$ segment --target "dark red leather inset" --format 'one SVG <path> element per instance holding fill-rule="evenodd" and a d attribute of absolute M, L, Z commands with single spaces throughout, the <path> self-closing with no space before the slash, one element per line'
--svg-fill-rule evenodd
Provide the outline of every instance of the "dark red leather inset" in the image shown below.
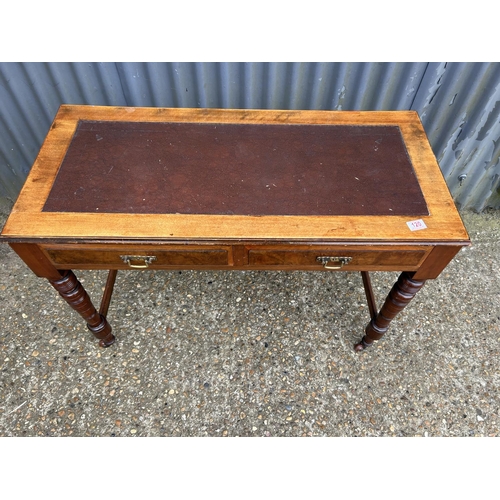
<path fill-rule="evenodd" d="M 395 126 L 297 125 L 277 124 L 231 124 L 82 121 L 78 126 L 43 210 L 52 212 L 154 213 L 268 215 L 427 215 L 428 211 L 399 129 Z"/>

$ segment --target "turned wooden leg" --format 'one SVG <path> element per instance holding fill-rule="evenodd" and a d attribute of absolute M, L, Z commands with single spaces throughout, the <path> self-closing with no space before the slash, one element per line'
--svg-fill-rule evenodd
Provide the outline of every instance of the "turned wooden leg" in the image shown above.
<path fill-rule="evenodd" d="M 86 320 L 87 326 L 96 338 L 100 339 L 99 345 L 102 347 L 107 347 L 113 344 L 115 340 L 114 336 L 111 332 L 111 327 L 104 316 L 98 313 L 91 301 L 87 293 L 72 271 L 61 271 L 61 279 L 49 280 L 52 285 L 66 302 Z"/>
<path fill-rule="evenodd" d="M 356 344 L 353 348 L 357 351 L 361 351 L 372 344 L 375 340 L 379 340 L 387 331 L 391 321 L 399 312 L 403 310 L 425 283 L 425 281 L 418 281 L 412 279 L 414 273 L 403 272 L 393 286 L 380 311 L 370 322 L 365 329 L 365 335 L 360 343 Z"/>

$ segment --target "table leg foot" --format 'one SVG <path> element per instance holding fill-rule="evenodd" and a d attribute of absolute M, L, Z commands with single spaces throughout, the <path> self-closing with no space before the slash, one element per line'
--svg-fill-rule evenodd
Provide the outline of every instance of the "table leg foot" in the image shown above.
<path fill-rule="evenodd" d="M 412 279 L 414 273 L 404 272 L 399 277 L 397 281 L 392 288 L 381 309 L 377 316 L 370 321 L 365 330 L 365 335 L 359 344 L 354 345 L 354 351 L 359 352 L 372 345 L 374 341 L 378 340 L 386 333 L 393 318 L 406 307 L 411 300 L 426 282 Z"/>
<path fill-rule="evenodd" d="M 97 327 L 93 327 L 87 323 L 88 328 L 99 341 L 99 346 L 105 348 L 111 346 L 115 342 L 116 338 L 111 332 L 111 328 L 109 324 L 104 316 L 100 315 L 102 321 Z"/>
<path fill-rule="evenodd" d="M 53 287 L 58 291 L 60 295 L 74 310 L 78 312 L 87 323 L 87 326 L 94 336 L 100 340 L 99 345 L 102 347 L 107 347 L 113 344 L 115 338 L 111 331 L 111 327 L 105 317 L 97 312 L 86 291 L 72 271 L 61 271 L 61 278 L 56 280 L 49 280 Z"/>
<path fill-rule="evenodd" d="M 364 336 L 363 339 L 358 343 L 354 345 L 354 349 L 356 352 L 360 352 L 364 350 L 369 347 L 370 347 L 370 344 L 366 344 L 364 341 Z"/>
<path fill-rule="evenodd" d="M 102 339 L 100 339 L 99 344 L 100 347 L 105 348 L 109 347 L 114 344 L 114 343 L 116 339 L 114 335 L 113 334 L 109 334 L 106 338 Z"/>

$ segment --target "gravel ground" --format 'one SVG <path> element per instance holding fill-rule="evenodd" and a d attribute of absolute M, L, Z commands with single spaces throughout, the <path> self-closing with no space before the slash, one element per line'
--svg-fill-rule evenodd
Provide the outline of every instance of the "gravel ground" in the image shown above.
<path fill-rule="evenodd" d="M 108 316 L 118 340 L 112 348 L 100 349 L 78 314 L 71 310 L 45 280 L 36 277 L 6 244 L 0 245 L 0 436 L 11 436 L 485 436 L 498 436 L 500 427 L 500 269 L 500 211 L 462 212 L 474 246 L 462 250 L 438 279 L 428 282 L 405 311 L 396 318 L 386 337 L 369 350 L 356 354 L 351 346 L 361 337 L 369 316 L 359 273 L 253 272 L 119 272 Z M 100 302 L 106 272 L 76 271 L 96 305 Z M 372 273 L 373 286 L 379 305 L 394 282 L 398 273 Z M 3 226 L 8 210 L 4 209 L 0 221 Z"/>

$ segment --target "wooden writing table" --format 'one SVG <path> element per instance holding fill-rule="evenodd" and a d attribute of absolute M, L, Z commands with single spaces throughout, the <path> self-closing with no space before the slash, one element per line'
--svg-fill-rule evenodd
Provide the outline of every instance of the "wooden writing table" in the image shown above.
<path fill-rule="evenodd" d="M 360 112 L 192 109 L 104 107 L 64 105 L 60 108 L 1 235 L 37 276 L 48 278 L 60 295 L 83 317 L 103 348 L 116 340 L 106 318 L 117 269 L 184 269 L 361 271 L 371 317 L 362 340 L 354 348 L 359 351 L 382 337 L 395 315 L 405 307 L 427 279 L 436 278 L 469 239 L 415 111 Z M 110 269 L 99 312 L 95 308 L 72 269 Z M 369 271 L 403 271 L 378 313 L 370 285 Z"/>

